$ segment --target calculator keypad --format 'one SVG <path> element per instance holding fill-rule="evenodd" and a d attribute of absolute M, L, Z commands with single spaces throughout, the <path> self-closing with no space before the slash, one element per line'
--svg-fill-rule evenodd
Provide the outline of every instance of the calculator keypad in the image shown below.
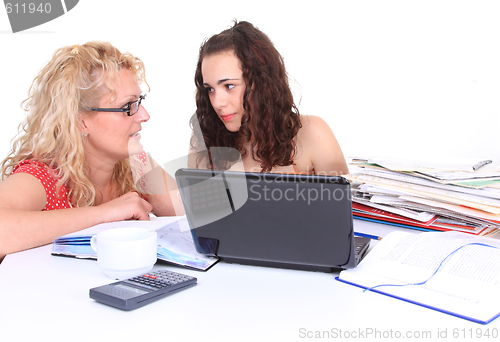
<path fill-rule="evenodd" d="M 153 288 L 159 289 L 171 286 L 185 282 L 195 278 L 189 276 L 173 272 L 166 270 L 159 270 L 147 274 L 135 277 L 128 279 L 130 282 Z"/>

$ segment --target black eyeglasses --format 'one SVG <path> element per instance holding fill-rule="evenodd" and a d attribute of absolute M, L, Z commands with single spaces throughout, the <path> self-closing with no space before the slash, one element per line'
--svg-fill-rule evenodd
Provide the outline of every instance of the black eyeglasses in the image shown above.
<path fill-rule="evenodd" d="M 137 113 L 140 107 L 142 100 L 144 100 L 145 99 L 147 94 L 143 94 L 145 95 L 140 95 L 139 99 L 135 101 L 129 102 L 123 107 L 121 108 L 90 108 L 91 111 L 112 112 L 126 112 L 128 116 L 131 116 Z"/>

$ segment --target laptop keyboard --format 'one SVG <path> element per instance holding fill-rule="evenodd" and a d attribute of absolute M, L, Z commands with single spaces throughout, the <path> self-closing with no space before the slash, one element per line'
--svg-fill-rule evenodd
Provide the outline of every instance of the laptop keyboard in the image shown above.
<path fill-rule="evenodd" d="M 355 253 L 356 263 L 358 264 L 366 254 L 368 250 L 370 244 L 370 240 L 369 238 L 361 237 L 355 237 Z"/>

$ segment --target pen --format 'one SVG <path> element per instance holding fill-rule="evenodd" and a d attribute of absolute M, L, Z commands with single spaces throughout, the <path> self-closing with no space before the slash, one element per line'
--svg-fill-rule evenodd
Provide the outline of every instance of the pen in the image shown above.
<path fill-rule="evenodd" d="M 476 171 L 483 166 L 487 165 L 488 164 L 492 163 L 492 160 L 483 160 L 485 161 L 481 161 L 476 164 L 472 166 L 473 170 Z"/>
<path fill-rule="evenodd" d="M 380 240 L 383 238 L 378 236 L 363 233 L 355 232 L 354 232 L 354 234 L 355 236 L 364 237 L 376 240 Z"/>

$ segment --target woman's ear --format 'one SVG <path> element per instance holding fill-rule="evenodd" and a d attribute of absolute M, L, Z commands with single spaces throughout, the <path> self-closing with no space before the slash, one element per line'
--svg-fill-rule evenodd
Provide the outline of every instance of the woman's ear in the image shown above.
<path fill-rule="evenodd" d="M 89 132 L 88 133 L 88 128 L 86 122 L 87 116 L 83 114 L 81 112 L 79 113 L 78 114 L 79 128 L 82 135 L 83 136 L 87 136 Z"/>

